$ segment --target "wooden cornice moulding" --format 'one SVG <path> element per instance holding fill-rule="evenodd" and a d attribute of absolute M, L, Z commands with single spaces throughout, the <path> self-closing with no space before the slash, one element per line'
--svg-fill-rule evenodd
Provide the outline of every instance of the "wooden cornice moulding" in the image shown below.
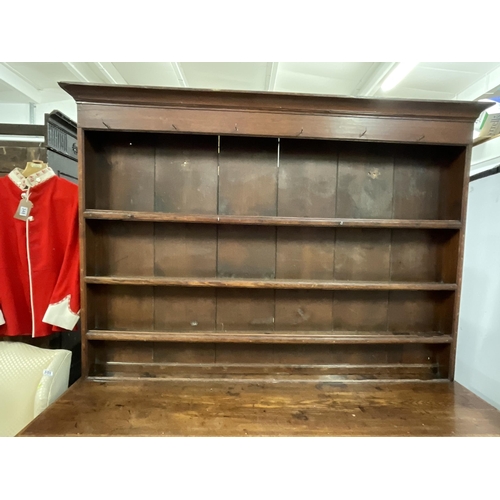
<path fill-rule="evenodd" d="M 293 93 L 195 89 L 160 87 L 148 87 L 121 85 L 106 85 L 60 82 L 60 87 L 73 97 L 78 104 L 110 104 L 128 106 L 141 106 L 225 110 L 243 110 L 261 112 L 330 115 L 389 117 L 469 122 L 473 123 L 481 112 L 488 107 L 490 103 L 476 102 L 361 98 Z"/>

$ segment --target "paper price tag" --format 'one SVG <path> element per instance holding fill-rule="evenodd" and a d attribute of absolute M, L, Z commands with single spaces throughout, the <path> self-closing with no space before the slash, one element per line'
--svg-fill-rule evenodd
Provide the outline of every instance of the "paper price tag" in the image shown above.
<path fill-rule="evenodd" d="M 24 221 L 26 221 L 28 218 L 30 214 L 33 204 L 32 202 L 28 200 L 22 199 L 19 204 L 14 216 L 14 218 Z"/>

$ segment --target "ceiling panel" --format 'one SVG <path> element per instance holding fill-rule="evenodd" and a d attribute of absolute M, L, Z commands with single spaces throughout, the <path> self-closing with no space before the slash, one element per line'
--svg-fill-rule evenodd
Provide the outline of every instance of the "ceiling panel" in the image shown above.
<path fill-rule="evenodd" d="M 443 71 L 449 71 L 466 72 L 475 73 L 481 75 L 485 74 L 493 70 L 499 66 L 499 62 L 436 62 L 432 63 L 421 63 L 418 65 L 424 67 L 437 69 Z"/>
<path fill-rule="evenodd" d="M 336 95 L 350 95 L 356 86 L 370 69 L 373 63 L 354 62 L 352 63 L 279 63 L 279 70 L 276 81 L 275 90 L 287 92 L 314 93 Z"/>
<path fill-rule="evenodd" d="M 493 88 L 482 96 L 480 97 L 484 99 L 496 97 L 500 97 L 500 85 L 497 86 Z"/>
<path fill-rule="evenodd" d="M 25 79 L 38 90 L 54 88 L 59 88 L 58 82 L 63 81 L 78 81 L 74 74 L 62 63 L 54 63 L 36 62 L 34 63 L 8 63 L 9 67 L 16 71 L 21 76 Z M 95 83 L 102 81 L 96 76 Z"/>
<path fill-rule="evenodd" d="M 179 83 L 171 63 L 167 62 L 134 62 L 130 63 L 116 62 L 112 64 L 130 85 L 151 86 L 161 86 L 174 87 L 179 86 Z"/>
<path fill-rule="evenodd" d="M 6 84 L 0 79 L 0 103 L 28 103 L 30 102 L 29 98 L 20 92 L 14 89 L 10 86 Z M 0 117 L 0 122 L 2 122 L 1 115 Z"/>
<path fill-rule="evenodd" d="M 190 63 L 179 63 L 184 74 L 189 87 L 202 88 L 243 90 L 265 90 L 266 76 L 268 69 L 268 63 L 243 63 L 239 62 L 231 63 Z"/>
<path fill-rule="evenodd" d="M 135 85 L 177 87 L 181 85 L 180 78 L 185 78 L 188 87 L 262 91 L 268 89 L 273 63 L 258 62 L 178 63 L 180 74 L 176 71 L 175 63 L 165 62 L 115 62 L 114 67 L 128 84 Z M 494 88 L 498 86 L 498 77 L 493 77 L 500 66 L 500 62 L 461 62 L 429 63 L 421 62 L 396 88 L 386 93 L 379 90 L 374 96 L 386 97 L 447 100 L 471 88 Z M 279 91 L 334 95 L 351 95 L 360 84 L 366 89 L 376 84 L 377 71 L 376 62 L 287 62 L 274 64 L 277 69 L 272 90 Z M 72 63 L 79 71 L 73 71 L 63 63 L 38 62 L 34 63 L 6 63 L 7 67 L 39 91 L 42 102 L 70 99 L 56 84 L 60 81 L 79 81 L 89 80 L 96 83 L 106 83 L 110 82 L 94 63 Z M 28 97 L 0 81 L 0 102 L 12 102 L 23 103 L 30 102 Z M 111 66 L 107 66 L 117 80 L 121 80 Z M 84 79 L 78 72 L 84 73 Z"/>
<path fill-rule="evenodd" d="M 450 100 L 454 99 L 456 94 L 451 92 L 442 92 L 430 90 L 410 88 L 402 84 L 388 92 L 383 92 L 380 90 L 376 93 L 374 97 L 381 98 L 391 98 L 414 99 L 446 100 Z"/>
<path fill-rule="evenodd" d="M 30 101 L 28 97 L 16 91 L 12 90 L 13 91 L 0 91 L 0 104 L 3 103 L 9 104 L 12 103 L 26 103 L 27 105 Z M 0 123 L 2 123 L 2 119 L 0 115 Z"/>
<path fill-rule="evenodd" d="M 334 95 L 348 95 L 351 91 L 353 86 L 352 82 L 343 80 L 306 75 L 299 75 L 295 73 L 291 74 L 280 71 L 276 80 L 275 91 L 286 92 L 321 94 Z"/>
<path fill-rule="evenodd" d="M 3 92 L 11 90 L 11 87 L 6 84 L 1 80 L 0 81 L 0 92 Z"/>
<path fill-rule="evenodd" d="M 408 88 L 411 88 L 430 91 L 446 92 L 456 94 L 469 87 L 481 78 L 481 74 L 469 72 L 448 71 L 444 71 L 437 69 L 417 66 L 404 80 L 401 84 Z"/>
<path fill-rule="evenodd" d="M 322 78 L 329 78 L 349 81 L 361 79 L 373 63 L 359 62 L 321 62 L 317 63 L 279 63 L 280 72 L 285 72 L 289 74 L 305 75 L 310 76 L 316 76 Z"/>

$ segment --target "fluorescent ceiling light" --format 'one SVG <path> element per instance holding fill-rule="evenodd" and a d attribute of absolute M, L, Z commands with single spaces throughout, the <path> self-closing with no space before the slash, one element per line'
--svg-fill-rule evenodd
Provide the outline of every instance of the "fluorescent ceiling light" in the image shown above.
<path fill-rule="evenodd" d="M 382 84 L 381 89 L 386 92 L 392 89 L 404 79 L 415 67 L 419 63 L 413 62 L 414 63 L 400 62 L 395 68 L 386 78 Z"/>

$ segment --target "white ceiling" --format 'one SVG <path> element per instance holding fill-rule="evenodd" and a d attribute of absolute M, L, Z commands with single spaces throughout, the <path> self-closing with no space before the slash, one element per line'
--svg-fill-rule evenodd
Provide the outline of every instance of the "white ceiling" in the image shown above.
<path fill-rule="evenodd" d="M 10 62 L 0 64 L 0 103 L 44 103 L 69 99 L 68 95 L 58 87 L 57 82 L 62 81 L 200 88 L 292 92 L 349 96 L 364 96 L 448 100 L 456 99 L 473 100 L 491 93 L 500 94 L 500 62 L 419 63 L 401 83 L 389 92 L 380 91 L 380 84 L 396 63 L 348 62 L 326 63 L 192 63 L 167 63 L 163 62 L 143 63 L 79 63 Z"/>

